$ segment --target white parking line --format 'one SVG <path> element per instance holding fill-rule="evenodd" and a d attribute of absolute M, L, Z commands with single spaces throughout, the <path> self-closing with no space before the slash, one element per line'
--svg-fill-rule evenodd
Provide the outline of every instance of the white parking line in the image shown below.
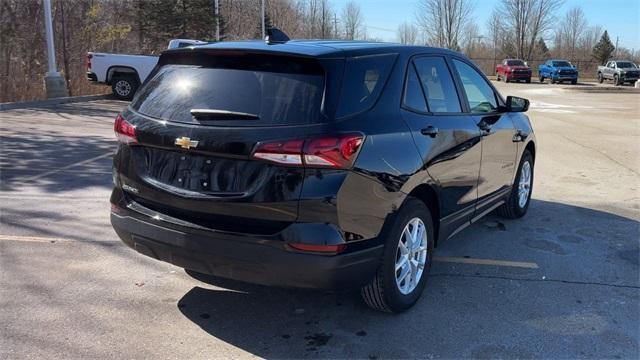
<path fill-rule="evenodd" d="M 540 268 L 536 263 L 528 262 L 508 261 L 504 260 L 486 259 L 469 258 L 461 257 L 442 257 L 434 256 L 433 260 L 437 262 L 460 263 L 467 264 L 484 265 L 493 266 L 516 267 L 534 269 Z"/>
<path fill-rule="evenodd" d="M 0 241 L 7 241 L 30 242 L 52 243 L 61 242 L 70 242 L 73 240 L 68 239 L 52 237 L 44 237 L 28 236 L 6 235 L 0 235 Z"/>
<path fill-rule="evenodd" d="M 39 179 L 55 173 L 57 173 L 76 166 L 80 166 L 89 163 L 106 157 L 113 156 L 112 152 L 108 153 L 78 162 L 65 166 L 55 169 L 33 176 L 25 178 L 24 181 L 31 181 Z"/>

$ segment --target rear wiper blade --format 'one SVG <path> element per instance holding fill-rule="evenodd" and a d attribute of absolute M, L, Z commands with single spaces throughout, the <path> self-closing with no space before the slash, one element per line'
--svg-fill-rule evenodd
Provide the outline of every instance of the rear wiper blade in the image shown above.
<path fill-rule="evenodd" d="M 255 114 L 240 112 L 224 110 L 212 109 L 191 109 L 190 111 L 191 115 L 197 119 L 210 120 L 255 120 L 259 119 L 259 116 Z"/>

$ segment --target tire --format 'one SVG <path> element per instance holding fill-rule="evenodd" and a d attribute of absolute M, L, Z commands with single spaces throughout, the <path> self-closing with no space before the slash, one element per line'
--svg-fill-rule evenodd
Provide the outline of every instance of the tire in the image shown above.
<path fill-rule="evenodd" d="M 111 81 L 113 94 L 117 98 L 121 100 L 131 100 L 133 97 L 139 86 L 139 83 L 136 77 L 132 76 L 128 76 L 116 75 Z"/>
<path fill-rule="evenodd" d="M 551 84 L 555 84 L 556 82 L 557 81 L 553 79 L 555 78 L 550 78 L 550 80 Z"/>
<path fill-rule="evenodd" d="M 531 153 L 527 150 L 525 150 L 521 158 L 516 178 L 513 185 L 509 196 L 506 201 L 506 203 L 500 206 L 497 210 L 498 215 L 507 218 L 514 219 L 519 218 L 525 215 L 530 204 L 530 201 L 533 188 L 534 172 L 534 162 Z M 529 163 L 528 191 L 526 194 L 526 201 L 521 202 L 520 191 L 520 184 L 524 174 L 523 169 L 527 166 L 526 163 Z"/>
<path fill-rule="evenodd" d="M 530 77 L 526 79 L 525 82 L 526 83 L 531 83 L 531 78 Z"/>
<path fill-rule="evenodd" d="M 598 83 L 602 84 L 604 80 L 602 74 L 603 73 L 598 73 L 597 77 L 598 79 Z"/>
<path fill-rule="evenodd" d="M 571 83 L 572 85 L 576 85 L 577 84 L 577 80 L 572 80 Z"/>
<path fill-rule="evenodd" d="M 619 86 L 620 84 L 619 76 L 616 74 L 615 73 L 613 80 L 615 86 Z"/>
<path fill-rule="evenodd" d="M 504 80 L 505 83 L 509 83 L 510 81 L 508 77 L 505 77 Z"/>
<path fill-rule="evenodd" d="M 393 222 L 387 224 L 388 229 L 383 229 L 384 251 L 381 264 L 372 280 L 361 288 L 361 294 L 364 301 L 369 307 L 376 310 L 393 313 L 403 312 L 413 306 L 420 297 L 423 291 L 430 271 L 434 242 L 433 221 L 428 208 L 423 202 L 410 196 L 397 213 Z M 421 246 L 426 248 L 423 268 L 421 274 L 413 273 L 407 277 L 415 276 L 419 278 L 416 283 L 412 282 L 407 283 L 408 279 L 401 280 L 398 284 L 397 277 L 402 275 L 404 269 L 413 269 L 410 263 L 421 263 L 415 259 L 410 261 L 396 271 L 396 266 L 403 258 L 400 244 L 408 242 L 404 229 L 413 229 L 410 224 L 420 224 L 420 221 L 424 226 L 426 239 L 422 239 Z M 415 271 L 421 270 L 416 265 Z"/>
<path fill-rule="evenodd" d="M 542 83 L 545 81 L 545 77 L 541 76 L 539 76 L 539 82 Z"/>

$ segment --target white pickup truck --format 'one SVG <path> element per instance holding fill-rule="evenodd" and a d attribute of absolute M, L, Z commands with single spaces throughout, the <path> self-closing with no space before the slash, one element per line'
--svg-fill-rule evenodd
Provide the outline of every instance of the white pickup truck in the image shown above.
<path fill-rule="evenodd" d="M 156 65 L 158 60 L 158 56 L 133 55 L 114 54 L 106 53 L 88 52 L 86 60 L 87 70 L 87 80 L 97 83 L 110 85 L 115 96 L 120 99 L 125 100 L 131 100 L 139 86 L 147 77 Z M 183 39 L 174 39 L 169 42 L 167 49 L 178 48 L 206 44 L 206 42 L 197 40 Z"/>

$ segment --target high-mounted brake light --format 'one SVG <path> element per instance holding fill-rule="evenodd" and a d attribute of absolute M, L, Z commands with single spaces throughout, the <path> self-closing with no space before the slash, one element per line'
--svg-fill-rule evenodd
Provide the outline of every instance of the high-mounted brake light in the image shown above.
<path fill-rule="evenodd" d="M 114 126 L 114 131 L 119 142 L 126 144 L 136 144 L 137 142 L 136 130 L 135 126 L 126 121 L 119 113 L 115 119 Z"/>
<path fill-rule="evenodd" d="M 256 147 L 252 155 L 253 158 L 260 159 L 279 164 L 292 166 L 321 167 L 344 169 L 351 168 L 364 139 L 363 134 L 344 134 L 342 135 L 318 137 L 305 140 L 298 139 L 294 140 L 261 142 Z"/>

